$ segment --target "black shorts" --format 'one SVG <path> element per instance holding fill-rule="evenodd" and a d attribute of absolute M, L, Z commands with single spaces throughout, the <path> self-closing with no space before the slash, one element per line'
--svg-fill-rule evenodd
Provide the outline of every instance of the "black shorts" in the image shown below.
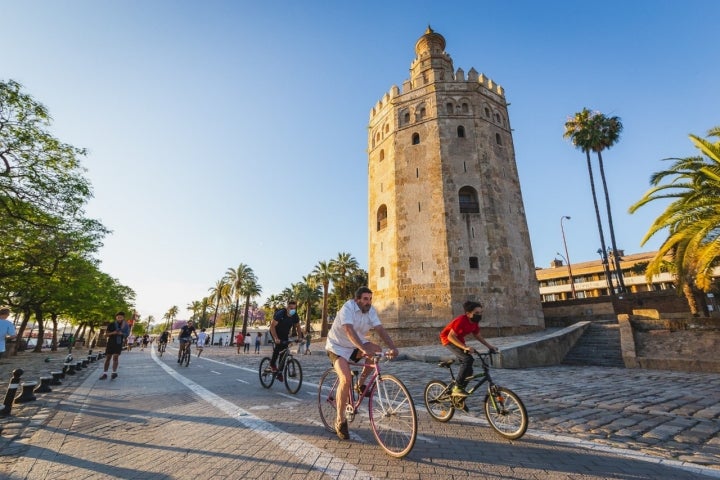
<path fill-rule="evenodd" d="M 107 344 L 106 349 L 105 351 L 106 355 L 120 355 L 122 350 L 122 344 L 119 344 L 114 341 L 116 339 L 112 338 L 114 339 L 109 340 Z"/>
<path fill-rule="evenodd" d="M 363 357 L 358 348 L 354 349 L 350 357 L 349 361 L 358 363 Z M 341 357 L 333 352 L 328 350 L 327 353 L 333 365 L 337 359 Z"/>

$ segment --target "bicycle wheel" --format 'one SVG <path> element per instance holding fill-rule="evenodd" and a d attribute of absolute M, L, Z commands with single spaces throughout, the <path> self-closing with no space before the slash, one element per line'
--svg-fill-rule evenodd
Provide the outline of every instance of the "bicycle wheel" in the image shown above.
<path fill-rule="evenodd" d="M 508 389 L 503 387 L 493 386 L 491 389 L 495 402 L 488 393 L 485 398 L 485 415 L 491 427 L 502 436 L 508 439 L 517 439 L 523 436 L 527 429 L 528 425 L 528 416 L 524 405 L 520 399 L 515 393 Z"/>
<path fill-rule="evenodd" d="M 183 364 L 187 367 L 189 366 L 191 354 L 189 346 L 188 348 L 186 348 L 183 355 L 183 360 L 182 358 L 181 364 Z"/>
<path fill-rule="evenodd" d="M 273 384 L 275 379 L 275 375 L 272 371 L 270 365 L 270 357 L 265 357 L 260 361 L 259 373 L 259 377 L 261 385 L 265 388 L 270 388 Z"/>
<path fill-rule="evenodd" d="M 165 350 L 165 349 L 162 344 L 161 344 L 158 350 L 159 350 L 159 355 L 161 358 L 163 354 Z"/>
<path fill-rule="evenodd" d="M 371 386 L 373 390 L 370 397 L 368 411 L 373 433 L 379 445 L 390 455 L 397 458 L 401 458 L 407 455 L 412 449 L 416 440 L 417 432 L 417 416 L 414 404 L 409 392 L 402 382 L 392 375 L 383 375 Z"/>
<path fill-rule="evenodd" d="M 318 394 L 318 407 L 321 419 L 326 429 L 330 432 L 335 433 L 335 423 L 337 415 L 337 408 L 335 399 L 338 380 L 337 374 L 333 368 L 329 368 L 322 376 L 319 383 Z"/>
<path fill-rule="evenodd" d="M 426 386 L 424 392 L 424 402 L 427 410 L 432 418 L 440 422 L 447 422 L 453 417 L 455 409 L 452 404 L 450 391 L 445 383 L 439 380 L 431 380 Z"/>
<path fill-rule="evenodd" d="M 303 377 L 301 365 L 296 359 L 292 358 L 287 361 L 284 370 L 284 381 L 286 388 L 290 393 L 295 394 L 300 390 L 302 383 Z"/>

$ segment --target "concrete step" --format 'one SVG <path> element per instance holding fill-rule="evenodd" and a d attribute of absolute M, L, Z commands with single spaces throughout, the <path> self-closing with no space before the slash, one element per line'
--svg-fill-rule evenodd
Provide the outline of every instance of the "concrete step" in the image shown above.
<path fill-rule="evenodd" d="M 582 336 L 564 358 L 562 364 L 567 365 L 591 365 L 596 366 L 619 367 L 624 368 L 620 343 L 620 338 L 619 325 L 616 323 L 603 322 L 601 323 L 592 323 Z"/>

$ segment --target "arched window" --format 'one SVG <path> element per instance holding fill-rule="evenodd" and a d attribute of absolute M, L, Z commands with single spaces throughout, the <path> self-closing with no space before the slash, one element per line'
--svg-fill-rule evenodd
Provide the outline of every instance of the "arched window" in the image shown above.
<path fill-rule="evenodd" d="M 407 112 L 404 114 L 403 121 L 404 119 L 404 124 L 409 124 L 410 122 L 410 114 L 411 113 Z"/>
<path fill-rule="evenodd" d="M 419 118 L 420 119 L 424 119 L 426 115 L 426 110 L 424 107 L 420 109 Z"/>
<path fill-rule="evenodd" d="M 465 113 L 469 113 L 469 105 L 467 103 L 463 103 L 462 106 L 462 112 Z"/>
<path fill-rule="evenodd" d="M 479 213 L 479 205 L 476 190 L 472 187 L 466 186 L 461 188 L 458 195 L 459 197 L 459 205 L 461 213 Z"/>
<path fill-rule="evenodd" d="M 384 229 L 387 225 L 387 208 L 384 204 L 379 207 L 376 215 L 377 221 L 377 231 Z"/>
<path fill-rule="evenodd" d="M 465 131 L 464 126 L 458 126 L 457 129 L 457 134 L 458 138 L 464 138 L 465 136 Z"/>
<path fill-rule="evenodd" d="M 413 133 L 412 138 L 412 144 L 414 145 L 418 145 L 420 142 L 420 135 L 417 133 Z"/>
<path fill-rule="evenodd" d="M 499 133 L 496 133 L 495 139 L 496 137 L 496 142 L 498 145 L 502 145 L 502 142 L 501 137 Z"/>
<path fill-rule="evenodd" d="M 380 270 L 380 277 L 384 277 L 385 275 L 385 271 L 384 267 L 381 267 Z"/>
<path fill-rule="evenodd" d="M 390 132 L 389 131 L 389 125 L 387 124 L 385 124 L 384 131 L 386 133 Z"/>
<path fill-rule="evenodd" d="M 382 161 L 384 160 L 385 156 L 384 149 L 381 149 L 379 156 L 379 160 Z"/>
<path fill-rule="evenodd" d="M 478 269 L 479 267 L 479 261 L 478 257 L 472 256 L 473 257 L 469 257 L 469 267 L 472 269 Z"/>
<path fill-rule="evenodd" d="M 453 104 L 449 102 L 446 105 L 446 113 L 448 114 L 452 114 L 454 109 L 453 108 Z"/>
<path fill-rule="evenodd" d="M 486 117 L 490 117 L 490 111 L 488 107 L 485 107 L 484 109 L 485 115 Z"/>
<path fill-rule="evenodd" d="M 376 140 L 379 142 L 381 138 L 380 132 L 379 131 L 376 135 Z"/>

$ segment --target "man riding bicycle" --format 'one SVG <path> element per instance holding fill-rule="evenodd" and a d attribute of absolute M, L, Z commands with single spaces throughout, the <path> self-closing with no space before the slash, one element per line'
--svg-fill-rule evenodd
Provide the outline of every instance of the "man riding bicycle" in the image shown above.
<path fill-rule="evenodd" d="M 196 341 L 198 337 L 192 320 L 189 320 L 186 325 L 181 328 L 179 335 L 179 340 L 180 346 L 177 363 L 181 363 L 181 359 L 185 348 L 189 348 L 191 341 L 191 335 L 195 335 Z"/>
<path fill-rule="evenodd" d="M 164 351 L 165 347 L 166 347 L 169 340 L 169 333 L 166 329 L 165 331 L 163 331 L 158 340 L 158 351 Z"/>
<path fill-rule="evenodd" d="M 302 338 L 303 332 L 299 317 L 297 314 L 297 302 L 294 300 L 289 300 L 286 307 L 275 312 L 270 326 L 270 330 L 274 343 L 273 353 L 271 358 L 270 365 L 273 372 L 277 372 L 277 380 L 283 382 L 282 374 L 278 372 L 277 363 L 278 358 L 281 352 L 286 348 L 289 341 L 289 333 L 294 326 L 297 330 L 298 337 Z"/>

